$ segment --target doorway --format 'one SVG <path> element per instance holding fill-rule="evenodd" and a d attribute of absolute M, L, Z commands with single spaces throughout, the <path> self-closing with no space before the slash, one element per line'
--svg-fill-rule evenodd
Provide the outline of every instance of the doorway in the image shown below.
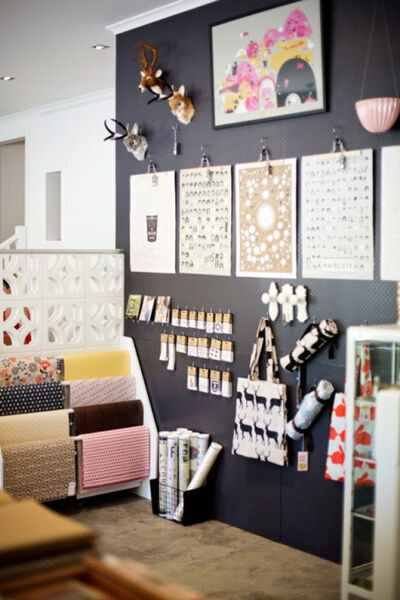
<path fill-rule="evenodd" d="M 0 244 L 15 234 L 15 226 L 25 225 L 25 139 L 19 139 L 10 141 L 0 144 Z"/>

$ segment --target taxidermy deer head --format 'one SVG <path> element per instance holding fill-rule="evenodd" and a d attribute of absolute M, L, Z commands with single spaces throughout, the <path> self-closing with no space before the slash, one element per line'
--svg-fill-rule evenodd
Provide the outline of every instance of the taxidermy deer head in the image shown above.
<path fill-rule="evenodd" d="M 189 124 L 194 116 L 195 110 L 191 99 L 185 96 L 185 86 L 181 85 L 177 92 L 172 84 L 172 90 L 173 94 L 168 100 L 171 110 L 172 114 L 178 119 L 178 121 L 184 124 Z"/>
<path fill-rule="evenodd" d="M 154 96 L 148 103 L 158 100 L 164 100 L 168 98 L 172 95 L 172 90 L 168 83 L 162 79 L 163 70 L 159 69 L 155 70 L 155 66 L 157 59 L 157 49 L 149 44 L 144 42 L 134 45 L 132 49 L 139 55 L 139 58 L 132 58 L 133 61 L 144 64 L 140 73 L 141 75 L 141 79 L 138 87 L 141 92 L 150 91 Z M 151 61 L 149 64 L 148 50 L 151 54 Z"/>
<path fill-rule="evenodd" d="M 104 121 L 105 128 L 110 133 L 104 140 L 122 140 L 128 152 L 130 152 L 134 155 L 136 159 L 141 161 L 144 160 L 148 147 L 148 143 L 145 136 L 139 134 L 139 128 L 136 122 L 131 128 L 128 122 L 126 126 L 121 122 L 114 119 L 110 119 L 124 131 L 122 133 L 118 133 L 111 130 L 108 126 L 106 121 Z"/>

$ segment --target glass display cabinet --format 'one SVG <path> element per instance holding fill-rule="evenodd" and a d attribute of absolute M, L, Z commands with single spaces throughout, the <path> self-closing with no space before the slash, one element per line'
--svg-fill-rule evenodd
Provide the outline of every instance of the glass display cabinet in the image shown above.
<path fill-rule="evenodd" d="M 342 571 L 342 600 L 361 598 L 381 600 L 394 600 L 400 598 L 399 577 L 399 517 L 400 411 L 400 327 L 393 325 L 377 326 L 350 327 L 347 331 L 346 386 L 346 444 Z"/>

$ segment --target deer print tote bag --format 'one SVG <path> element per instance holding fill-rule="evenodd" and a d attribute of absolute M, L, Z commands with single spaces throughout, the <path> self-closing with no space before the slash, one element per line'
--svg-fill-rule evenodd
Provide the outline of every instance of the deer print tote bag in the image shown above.
<path fill-rule="evenodd" d="M 238 378 L 237 384 L 236 411 L 233 436 L 232 453 L 243 456 L 283 466 L 287 466 L 287 448 L 285 432 L 286 420 L 286 386 L 279 381 L 277 357 L 273 333 L 268 320 L 264 317 L 259 324 L 250 362 L 250 372 L 248 378 Z M 259 365 L 264 343 L 266 355 L 266 380 L 259 379 Z"/>

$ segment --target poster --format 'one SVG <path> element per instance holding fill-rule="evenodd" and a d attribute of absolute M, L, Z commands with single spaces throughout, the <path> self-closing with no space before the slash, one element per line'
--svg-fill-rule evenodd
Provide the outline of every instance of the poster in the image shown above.
<path fill-rule="evenodd" d="M 138 272 L 175 273 L 175 237 L 176 233 L 175 186 L 175 175 L 173 171 L 165 172 L 133 175 L 130 179 L 130 270 Z"/>
<path fill-rule="evenodd" d="M 400 170 L 400 145 L 382 148 L 381 187 L 381 280 L 389 280 L 400 281 L 400 247 L 399 243 L 400 221 L 400 180 L 399 176 Z"/>
<path fill-rule="evenodd" d="M 354 279 L 373 280 L 373 155 L 371 149 L 344 152 L 345 165 L 342 169 L 340 153 L 302 157 L 302 193 L 301 197 L 302 223 L 302 254 L 304 278 Z"/>
<path fill-rule="evenodd" d="M 315 113 L 325 110 L 320 7 L 320 0 L 304 0 L 271 8 L 211 26 L 213 86 L 213 110 L 215 127 L 224 127 L 268 119 L 285 118 L 289 116 Z"/>
<path fill-rule="evenodd" d="M 296 278 L 296 159 L 270 161 L 268 169 L 267 162 L 258 162 L 237 165 L 235 174 L 237 207 L 236 212 L 236 276 L 257 277 L 273 277 Z"/>
<path fill-rule="evenodd" d="M 212 275 L 231 275 L 231 217 L 232 207 L 231 166 L 216 166 L 181 170 L 180 175 L 180 273 L 186 273 Z"/>

